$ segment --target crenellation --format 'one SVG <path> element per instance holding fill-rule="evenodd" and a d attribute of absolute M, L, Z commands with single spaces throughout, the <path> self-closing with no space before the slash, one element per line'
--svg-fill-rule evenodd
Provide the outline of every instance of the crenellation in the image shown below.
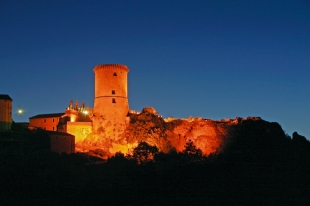
<path fill-rule="evenodd" d="M 120 64 L 100 64 L 96 66 L 95 65 L 94 72 L 96 72 L 96 70 L 105 69 L 111 70 L 112 69 L 123 70 L 128 73 L 129 71 L 128 67 L 126 65 Z"/>

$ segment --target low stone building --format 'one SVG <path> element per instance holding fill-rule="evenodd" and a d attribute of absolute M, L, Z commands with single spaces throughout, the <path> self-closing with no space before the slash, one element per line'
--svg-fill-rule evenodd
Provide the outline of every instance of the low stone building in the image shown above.
<path fill-rule="evenodd" d="M 12 100 L 9 95 L 5 94 L 0 94 L 0 130 L 9 130 L 11 129 L 12 119 Z"/>
<path fill-rule="evenodd" d="M 47 131 L 47 132 L 49 136 L 50 144 L 50 148 L 52 152 L 55 152 L 61 154 L 61 153 L 65 153 L 70 154 L 75 152 L 75 136 L 68 133 L 53 131 Z"/>
<path fill-rule="evenodd" d="M 29 118 L 29 128 L 31 129 L 35 128 L 39 128 L 50 131 L 57 131 L 57 126 L 60 120 L 63 116 L 66 113 L 52 113 L 50 114 L 40 114 Z"/>

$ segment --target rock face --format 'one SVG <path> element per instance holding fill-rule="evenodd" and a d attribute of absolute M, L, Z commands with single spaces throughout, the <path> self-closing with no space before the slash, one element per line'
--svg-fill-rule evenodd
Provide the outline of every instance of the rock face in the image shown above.
<path fill-rule="evenodd" d="M 107 157 L 113 155 L 117 152 L 130 153 L 130 151 L 142 141 L 146 142 L 150 145 L 158 147 L 160 151 L 167 153 L 172 150 L 179 152 L 183 151 L 185 144 L 188 140 L 191 140 L 197 148 L 201 149 L 204 155 L 208 155 L 212 153 L 219 153 L 225 148 L 234 137 L 240 135 L 245 136 L 251 133 L 253 126 L 249 127 L 246 125 L 257 125 L 260 131 L 265 131 L 271 133 L 275 132 L 284 134 L 282 128 L 276 123 L 270 123 L 265 121 L 258 117 L 239 118 L 216 121 L 208 119 L 197 118 L 181 119 L 176 119 L 172 118 L 164 119 L 160 116 L 158 114 L 155 109 L 147 107 L 143 109 L 142 113 L 130 112 L 127 117 L 128 122 L 124 132 L 116 138 L 111 138 L 113 131 L 110 129 L 115 127 L 107 125 L 101 129 L 88 135 L 84 142 L 77 145 L 77 151 L 83 151 L 92 150 L 104 157 Z M 257 136 L 261 135 L 254 132 Z M 243 128 L 241 133 L 240 128 Z"/>
<path fill-rule="evenodd" d="M 151 145 L 156 145 L 160 151 L 167 153 L 171 150 L 175 150 L 181 152 L 184 148 L 185 144 L 188 140 L 192 140 L 197 147 L 202 150 L 205 155 L 216 152 L 221 150 L 225 138 L 229 137 L 232 123 L 230 122 L 218 122 L 207 120 L 201 118 L 193 119 L 170 119 L 164 120 L 162 117 L 158 116 L 156 112 L 150 112 L 148 108 L 146 108 L 139 114 L 130 114 L 130 124 L 127 128 L 128 135 L 126 140 L 131 144 L 144 141 Z"/>

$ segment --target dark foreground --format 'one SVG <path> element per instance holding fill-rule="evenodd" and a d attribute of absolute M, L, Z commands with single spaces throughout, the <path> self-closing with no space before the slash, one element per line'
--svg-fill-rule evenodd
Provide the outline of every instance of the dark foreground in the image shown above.
<path fill-rule="evenodd" d="M 168 154 L 155 153 L 155 161 L 145 161 L 143 154 L 139 156 L 125 157 L 120 153 L 103 164 L 93 164 L 97 160 L 84 154 L 59 155 L 43 149 L 35 138 L 18 132 L 19 141 L 16 140 L 16 135 L 2 133 L 0 159 L 0 205 L 310 205 L 310 142 L 295 132 L 292 138 L 286 135 L 273 136 L 252 134 L 243 134 L 242 129 L 239 136 L 220 154 L 202 157 L 197 149 L 192 145 L 181 153 L 172 152 Z"/>

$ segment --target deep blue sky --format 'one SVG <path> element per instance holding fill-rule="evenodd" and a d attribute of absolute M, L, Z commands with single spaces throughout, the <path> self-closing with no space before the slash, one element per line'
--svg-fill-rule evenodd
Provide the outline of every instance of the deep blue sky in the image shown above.
<path fill-rule="evenodd" d="M 310 139 L 310 96 L 310 2 L 306 0 L 251 1 L 211 0 L 146 0 L 130 0 L 66 1 L 1 0 L 0 5 L 0 93 L 10 95 L 13 100 L 14 121 L 28 121 L 29 117 L 43 113 L 63 112 L 71 100 L 85 101 L 86 106 L 93 107 L 94 89 L 94 76 L 93 69 L 97 64 L 114 63 L 126 64 L 130 69 L 129 76 L 129 107 L 140 112 L 144 106 L 152 106 L 164 117 L 172 116 L 180 118 L 189 116 L 218 119 L 253 116 L 259 116 L 268 121 L 277 121 L 290 136 L 295 131 Z M 17 108 L 23 108 L 26 112 L 20 116 L 16 114 Z"/>

